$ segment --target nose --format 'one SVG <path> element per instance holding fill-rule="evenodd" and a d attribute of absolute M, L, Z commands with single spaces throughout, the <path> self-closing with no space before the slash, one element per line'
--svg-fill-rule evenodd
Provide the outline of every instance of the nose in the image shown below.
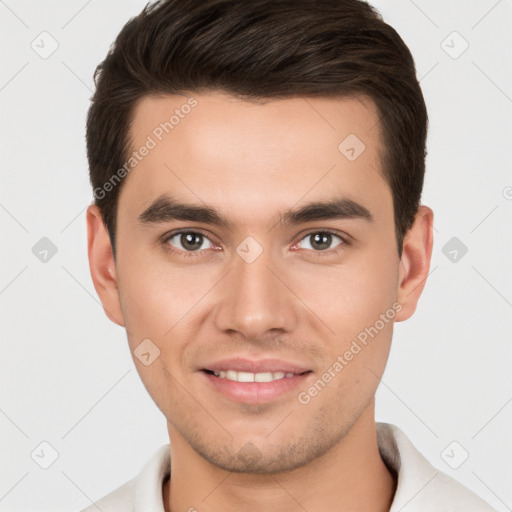
<path fill-rule="evenodd" d="M 296 328 L 301 303 L 294 294 L 283 271 L 283 261 L 279 262 L 270 252 L 264 250 L 255 260 L 245 259 L 236 253 L 233 259 L 233 265 L 225 277 L 221 287 L 222 291 L 215 312 L 215 321 L 217 328 L 225 332 L 237 332 L 247 339 L 261 339 L 271 331 L 290 332 Z"/>

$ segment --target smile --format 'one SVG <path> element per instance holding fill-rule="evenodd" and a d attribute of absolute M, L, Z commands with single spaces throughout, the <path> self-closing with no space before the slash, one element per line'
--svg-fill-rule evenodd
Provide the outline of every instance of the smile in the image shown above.
<path fill-rule="evenodd" d="M 305 386 L 305 382 L 310 381 L 314 376 L 313 372 L 309 370 L 304 371 L 296 366 L 296 371 L 288 371 L 294 369 L 290 367 L 279 370 L 274 368 L 273 371 L 249 371 L 240 369 L 236 370 L 223 364 L 224 368 L 204 369 L 200 372 L 206 379 L 205 381 L 216 394 L 218 393 L 231 401 L 249 404 L 259 404 L 266 403 L 292 396 Z"/>
<path fill-rule="evenodd" d="M 215 376 L 220 378 L 238 382 L 270 382 L 286 378 L 294 377 L 294 372 L 284 372 L 280 371 L 274 372 L 263 372 L 255 373 L 232 370 L 228 370 L 226 371 L 212 372 Z"/>

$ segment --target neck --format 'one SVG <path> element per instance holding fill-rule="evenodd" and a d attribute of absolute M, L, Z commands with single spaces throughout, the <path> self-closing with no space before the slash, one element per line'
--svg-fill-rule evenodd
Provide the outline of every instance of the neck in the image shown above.
<path fill-rule="evenodd" d="M 189 511 L 218 512 L 237 508 L 249 512 L 268 510 L 287 512 L 292 508 L 301 509 L 311 512 L 333 512 L 343 510 L 364 510 L 368 512 L 389 512 L 396 488 L 395 478 L 381 459 L 377 442 L 373 403 L 364 412 L 340 442 L 327 453 L 302 467 L 284 473 L 264 474 L 232 473 L 212 465 L 195 452 L 175 429 L 170 428 L 172 477 L 164 483 L 163 492 L 165 512 Z"/>

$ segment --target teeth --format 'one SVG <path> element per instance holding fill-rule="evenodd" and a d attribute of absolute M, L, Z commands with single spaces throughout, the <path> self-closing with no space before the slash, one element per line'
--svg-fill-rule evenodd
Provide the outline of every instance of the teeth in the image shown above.
<path fill-rule="evenodd" d="M 270 382 L 274 380 L 279 380 L 285 377 L 285 373 L 283 372 L 263 372 L 265 373 L 260 373 L 254 374 L 255 376 L 255 381 L 258 382 Z"/>
<path fill-rule="evenodd" d="M 221 378 L 225 378 L 229 380 L 241 382 L 270 382 L 275 380 L 279 380 L 285 378 L 289 378 L 294 376 L 294 372 L 284 372 L 280 371 L 276 372 L 265 372 L 255 373 L 239 371 L 229 370 L 225 371 L 213 372 L 214 375 Z"/>

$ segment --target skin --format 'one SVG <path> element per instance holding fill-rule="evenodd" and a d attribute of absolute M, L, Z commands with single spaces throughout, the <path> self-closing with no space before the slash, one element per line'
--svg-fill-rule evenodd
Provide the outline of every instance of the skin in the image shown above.
<path fill-rule="evenodd" d="M 165 512 L 196 510 L 208 512 L 241 509 L 248 511 L 388 511 L 397 485 L 394 477 L 383 462 L 378 451 L 373 399 L 388 358 L 392 336 L 392 320 L 306 405 L 298 402 L 297 393 L 308 389 L 366 327 L 372 326 L 395 302 L 401 307 L 393 321 L 406 321 L 414 312 L 428 273 L 432 249 L 433 210 L 421 205 L 411 229 L 406 233 L 402 257 L 397 254 L 391 190 L 381 173 L 380 154 L 382 150 L 376 107 L 369 98 L 297 98 L 256 103 L 238 100 L 221 92 L 192 94 L 199 104 L 130 172 L 119 195 L 116 262 L 98 207 L 91 205 L 87 211 L 89 259 L 93 282 L 109 319 L 126 328 L 131 352 L 147 337 L 160 349 L 160 356 L 147 367 L 134 356 L 134 363 L 149 393 L 166 418 L 171 446 L 171 478 L 162 489 Z M 302 364 L 311 370 L 299 388 L 268 402 L 246 403 L 232 400 L 213 388 L 200 370 L 210 362 L 239 355 L 250 359 L 275 358 Z M 194 221 L 142 224 L 137 217 L 164 191 L 187 203 L 215 208 L 232 222 L 232 229 Z M 373 221 L 357 218 L 320 220 L 297 225 L 277 224 L 277 212 L 344 195 L 369 209 Z M 144 98 L 136 107 L 131 136 L 133 148 L 139 148 L 159 123 L 187 101 L 180 95 Z M 177 236 L 163 241 L 163 236 L 183 227 L 206 235 L 199 251 L 187 251 Z M 355 161 L 349 161 L 338 149 L 338 144 L 353 132 L 367 147 Z M 254 238 L 264 251 L 250 264 L 235 251 L 248 235 Z M 350 244 L 334 236 L 326 250 L 319 250 L 310 235 L 327 230 L 337 230 Z"/>

